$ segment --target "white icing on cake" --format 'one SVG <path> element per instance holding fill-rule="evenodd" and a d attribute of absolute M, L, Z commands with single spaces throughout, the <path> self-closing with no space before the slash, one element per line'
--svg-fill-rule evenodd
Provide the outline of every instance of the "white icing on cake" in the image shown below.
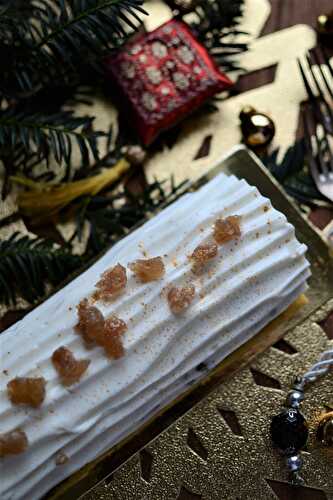
<path fill-rule="evenodd" d="M 0 433 L 19 427 L 27 433 L 30 448 L 21 455 L 0 459 L 0 496 L 2 500 L 40 497 L 56 484 L 137 429 L 160 408 L 169 403 L 204 373 L 195 367 L 204 362 L 211 368 L 253 336 L 297 298 L 306 288 L 306 280 L 310 274 L 309 265 L 305 257 L 306 247 L 296 240 L 293 228 L 282 214 L 272 208 L 271 203 L 245 182 L 220 174 L 197 192 L 184 196 L 113 247 L 93 266 L 0 336 L 1 369 L 0 378 Z M 143 258 L 142 247 L 149 257 L 163 255 L 167 273 L 163 280 L 143 285 L 138 283 L 129 271 L 126 292 L 112 303 L 98 305 L 105 315 L 114 313 L 127 322 L 128 330 L 124 335 L 125 357 L 115 361 L 106 358 L 101 347 L 87 350 L 73 328 L 77 322 L 76 306 L 83 298 L 92 293 L 101 273 L 119 262 L 125 266 L 134 259 Z M 193 275 L 188 257 L 197 245 L 210 239 L 214 219 L 229 215 L 240 215 L 242 236 L 239 240 L 220 246 L 218 257 L 200 278 Z M 47 396 L 41 408 L 36 410 L 13 406 L 7 398 L 6 383 L 16 376 L 43 376 L 47 381 Z M 69 347 L 76 357 L 91 358 L 90 368 L 79 383 L 69 388 L 62 387 L 50 360 L 53 351 L 61 345 Z M 168 284 L 182 286 L 188 279 L 196 285 L 197 294 L 186 314 L 174 317 L 161 290 Z M 55 459 L 60 450 L 69 457 L 67 464 L 56 466 Z"/>

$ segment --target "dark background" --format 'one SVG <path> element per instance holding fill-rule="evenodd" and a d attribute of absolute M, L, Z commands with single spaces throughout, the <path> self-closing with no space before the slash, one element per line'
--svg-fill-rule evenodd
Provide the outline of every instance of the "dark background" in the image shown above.
<path fill-rule="evenodd" d="M 333 9 L 333 4 L 332 0 L 270 0 L 272 8 L 272 12 L 263 32 L 263 34 L 270 33 L 283 28 L 303 23 L 315 27 L 316 23 L 316 19 L 319 14 L 326 13 Z"/>

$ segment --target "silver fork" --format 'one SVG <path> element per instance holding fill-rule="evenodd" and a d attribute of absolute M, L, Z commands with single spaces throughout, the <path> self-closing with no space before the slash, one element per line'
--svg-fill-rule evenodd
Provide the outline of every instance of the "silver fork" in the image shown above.
<path fill-rule="evenodd" d="M 321 123 L 329 134 L 333 134 L 333 111 L 332 107 L 333 93 L 333 68 L 325 49 L 318 47 L 307 53 L 305 57 L 309 73 L 309 77 L 306 75 L 305 66 L 298 58 L 298 63 L 305 88 L 307 92 L 310 104 L 311 104 L 316 115 L 318 122 Z M 313 68 L 314 63 L 317 67 L 319 72 L 315 72 Z M 323 69 L 323 65 L 327 69 L 327 73 Z M 316 88 L 316 93 L 312 90 Z"/>
<path fill-rule="evenodd" d="M 313 103 L 310 101 L 309 105 L 302 109 L 302 114 L 304 129 L 304 137 L 306 150 L 311 173 L 318 189 L 323 195 L 333 202 L 333 154 L 332 149 L 327 131 L 324 126 L 318 125 L 316 118 L 316 111 Z"/>

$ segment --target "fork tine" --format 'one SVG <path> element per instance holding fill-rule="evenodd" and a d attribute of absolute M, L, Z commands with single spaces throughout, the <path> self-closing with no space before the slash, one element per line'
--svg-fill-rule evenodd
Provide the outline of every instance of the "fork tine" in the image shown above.
<path fill-rule="evenodd" d="M 301 113 L 303 121 L 304 133 L 305 147 L 310 167 L 311 172 L 314 179 L 318 178 L 320 173 L 318 167 L 315 157 L 315 153 L 313 149 L 311 137 L 312 137 L 311 129 L 310 125 L 309 118 L 305 109 L 303 108 Z"/>
<path fill-rule="evenodd" d="M 317 155 L 319 163 L 321 169 L 321 173 L 326 177 L 328 176 L 328 170 L 325 159 L 324 154 L 322 148 L 322 144 L 316 132 L 315 136 L 317 147 Z"/>
<path fill-rule="evenodd" d="M 314 133 L 317 145 L 319 162 L 323 174 L 327 177 L 329 173 L 333 172 L 333 153 L 328 136 L 328 135 L 323 126 L 324 135 L 321 137 L 319 137 L 317 126 L 315 123 L 314 127 L 315 133 Z"/>
<path fill-rule="evenodd" d="M 308 81 L 302 64 L 299 58 L 297 60 L 298 64 L 301 74 L 303 82 L 307 92 L 308 96 L 311 101 L 315 101 L 316 98 Z"/>
<path fill-rule="evenodd" d="M 324 95 L 321 88 L 317 78 L 313 70 L 311 59 L 309 54 L 306 54 L 306 59 L 308 66 L 313 82 L 314 82 L 317 89 L 319 95 L 321 99 L 324 99 Z"/>
<path fill-rule="evenodd" d="M 320 139 L 318 135 L 318 131 L 317 124 L 315 120 L 315 116 L 313 112 L 312 116 L 313 121 L 314 119 L 314 136 L 316 143 L 316 150 L 317 164 L 319 163 L 320 168 L 321 172 L 319 173 L 322 173 L 327 176 L 327 168 L 325 163 Z"/>
<path fill-rule="evenodd" d="M 313 92 L 305 73 L 303 66 L 300 60 L 301 59 L 297 59 L 302 78 L 305 87 L 310 101 L 313 105 L 318 118 L 319 123 L 325 123 L 327 122 L 327 118 L 323 112 L 323 111 L 318 100 Z"/>
<path fill-rule="evenodd" d="M 311 139 L 311 133 L 307 118 L 306 113 L 304 109 L 302 109 L 301 114 L 303 123 L 304 133 L 304 138 L 306 151 L 310 158 L 314 157 L 313 156 L 313 153 Z"/>
<path fill-rule="evenodd" d="M 323 173 L 325 176 L 329 173 L 328 172 L 322 148 L 322 139 L 319 138 L 317 124 L 315 120 L 315 115 L 314 111 L 311 107 L 310 109 L 312 113 L 312 117 L 314 126 L 314 134 L 316 145 L 316 150 L 317 164 L 319 163 L 320 168 L 321 172 L 319 173 Z"/>
<path fill-rule="evenodd" d="M 319 137 L 317 122 L 312 120 L 315 118 L 315 110 L 312 104 L 307 107 L 301 107 L 301 115 L 303 120 L 304 132 L 304 139 L 306 155 L 312 176 L 317 188 L 321 194 L 333 202 L 333 158 L 332 149 L 328 140 L 328 136 L 325 130 L 323 138 Z M 315 147 L 312 140 L 313 134 L 316 145 Z M 311 132 L 315 130 L 314 134 Z"/>
<path fill-rule="evenodd" d="M 323 92 L 317 77 L 313 69 L 310 56 L 307 53 L 306 57 L 306 61 L 307 61 L 310 73 L 313 80 L 317 89 L 320 99 L 323 104 L 330 119 L 328 126 L 329 132 L 333 132 L 333 113 L 328 103 Z M 323 114 L 321 115 L 325 118 L 322 122 L 325 126 L 327 123 L 327 115 Z M 320 108 L 320 103 L 318 103 L 318 104 Z"/>
<path fill-rule="evenodd" d="M 325 84 L 327 90 L 332 98 L 333 98 L 333 89 L 331 85 L 329 83 L 327 79 L 327 77 L 324 71 L 323 70 L 321 62 L 317 53 L 317 51 L 313 51 L 313 56 L 315 63 L 317 66 L 320 72 L 322 78 Z"/>
<path fill-rule="evenodd" d="M 319 137 L 317 126 L 315 119 L 315 112 L 311 105 L 308 113 L 303 107 L 302 113 L 304 132 L 305 146 L 310 166 L 311 172 L 314 178 L 322 174 L 326 177 L 328 177 L 329 173 L 333 173 L 333 153 L 327 134 L 324 129 L 324 137 Z M 315 152 L 312 143 L 312 136 L 314 136 L 316 144 L 316 150 Z M 313 120 L 310 122 L 310 113 Z M 323 143 L 326 150 L 325 152 L 323 149 Z M 312 127 L 309 126 L 312 122 Z"/>
<path fill-rule="evenodd" d="M 330 59 L 327 52 L 325 47 L 321 46 L 320 49 L 322 55 L 332 77 L 333 79 L 333 68 L 330 62 Z"/>

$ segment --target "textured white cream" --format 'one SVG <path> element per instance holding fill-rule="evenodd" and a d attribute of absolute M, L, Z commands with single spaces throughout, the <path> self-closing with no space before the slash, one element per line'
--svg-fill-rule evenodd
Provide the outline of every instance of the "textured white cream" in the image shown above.
<path fill-rule="evenodd" d="M 293 228 L 282 214 L 273 209 L 270 203 L 244 181 L 221 174 L 195 193 L 186 195 L 116 245 L 92 267 L 0 336 L 1 371 L 0 376 L 0 433 L 19 427 L 26 431 L 30 445 L 23 455 L 0 459 L 0 496 L 1 500 L 27 498 L 37 499 L 60 481 L 113 446 L 177 396 L 204 373 L 195 368 L 204 361 L 210 369 L 257 332 L 281 312 L 305 290 L 310 267 L 305 257 L 306 247 L 296 240 Z M 87 350 L 73 328 L 77 321 L 76 306 L 82 299 L 94 291 L 94 285 L 103 271 L 119 262 L 124 265 L 143 256 L 143 251 L 150 257 L 163 255 L 167 273 L 162 281 L 138 285 L 130 271 L 126 292 L 110 305 L 99 305 L 104 314 L 115 313 L 128 323 L 128 332 L 124 335 L 125 357 L 116 361 L 107 360 L 101 348 Z M 198 244 L 209 240 L 216 217 L 240 214 L 242 235 L 239 241 L 220 246 L 218 257 L 201 277 L 194 277 L 187 257 Z M 6 383 L 15 376 L 43 376 L 47 381 L 47 397 L 41 408 L 36 410 L 12 406 L 6 396 Z M 89 370 L 78 385 L 67 388 L 62 387 L 50 361 L 53 351 L 61 345 L 69 347 L 77 357 L 91 358 Z M 171 314 L 162 289 L 169 283 L 180 286 L 189 281 L 195 284 L 197 292 L 195 300 L 185 315 L 175 317 Z M 66 465 L 56 466 L 55 459 L 60 450 L 70 458 Z"/>

